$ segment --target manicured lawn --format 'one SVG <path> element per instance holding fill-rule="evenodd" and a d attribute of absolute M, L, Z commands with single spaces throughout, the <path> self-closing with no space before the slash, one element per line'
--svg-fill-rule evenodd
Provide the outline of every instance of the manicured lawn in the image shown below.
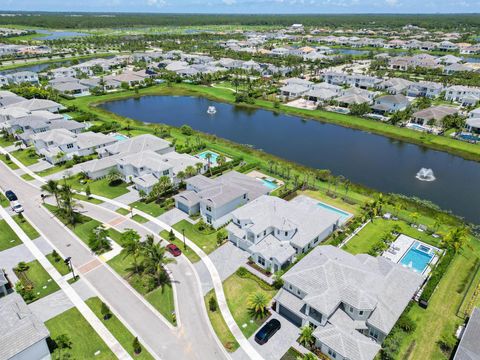
<path fill-rule="evenodd" d="M 209 301 L 211 297 L 215 297 L 214 291 L 211 289 L 205 297 L 205 302 L 207 309 L 208 316 L 214 330 L 219 339 L 227 351 L 233 352 L 238 349 L 239 345 L 235 338 L 228 327 L 221 313 L 220 309 L 217 308 L 217 310 L 213 312 L 209 310 Z"/>
<path fill-rule="evenodd" d="M 148 222 L 149 220 L 141 216 L 141 215 L 136 214 L 131 218 L 135 221 L 142 224 Z"/>
<path fill-rule="evenodd" d="M 10 169 L 15 170 L 19 169 L 19 166 L 14 163 L 10 158 L 8 161 L 5 155 L 0 155 L 0 161 L 4 162 Z"/>
<path fill-rule="evenodd" d="M 26 173 L 22 175 L 21 174 L 21 178 L 27 181 L 31 181 L 35 179 L 30 175 L 31 174 Z"/>
<path fill-rule="evenodd" d="M 206 253 L 208 254 L 218 248 L 217 243 L 217 231 L 208 231 L 204 233 L 197 230 L 194 225 L 186 220 L 183 220 L 172 226 L 173 228 L 181 233 L 184 228 L 185 232 L 185 236 L 192 241 L 198 246 Z"/>
<path fill-rule="evenodd" d="M 0 206 L 4 207 L 2 208 L 8 207 L 10 203 L 8 199 L 3 195 L 4 194 L 0 192 Z"/>
<path fill-rule="evenodd" d="M 395 225 L 400 226 L 400 233 L 404 234 L 413 238 L 417 239 L 435 246 L 439 246 L 439 240 L 434 238 L 426 233 L 418 231 L 417 229 L 412 227 L 403 221 L 386 220 L 382 218 L 376 218 L 373 223 L 371 222 L 368 224 L 354 237 L 343 247 L 343 250 L 347 251 L 353 254 L 368 253 L 372 248 L 381 238 L 386 233 L 390 233 Z"/>
<path fill-rule="evenodd" d="M 23 164 L 23 165 L 28 166 L 33 165 L 37 163 L 40 157 L 33 151 L 29 151 L 28 149 L 21 149 L 11 152 L 11 156 L 13 156 Z"/>
<path fill-rule="evenodd" d="M 129 206 L 135 208 L 148 214 L 152 216 L 157 217 L 161 215 L 168 210 L 157 204 L 155 202 L 147 203 L 141 201 L 137 201 L 135 202 L 130 204 Z"/>
<path fill-rule="evenodd" d="M 128 281 L 132 287 L 145 297 L 145 299 L 151 303 L 168 321 L 174 324 L 172 314 L 175 310 L 173 294 L 173 289 L 169 286 L 165 286 L 164 289 L 158 288 L 152 291 L 148 292 L 142 282 L 142 278 L 139 276 L 130 276 L 128 269 L 132 267 L 132 258 L 129 256 L 124 256 L 123 254 L 119 254 L 107 262 L 117 273 Z M 138 259 L 139 263 L 142 259 Z"/>
<path fill-rule="evenodd" d="M 80 182 L 80 179 L 77 175 L 68 179 L 67 178 L 67 182 L 75 189 L 79 191 L 85 191 L 87 185 L 90 187 L 91 193 L 108 198 L 112 199 L 125 194 L 128 193 L 128 183 L 122 182 L 116 185 L 110 185 L 108 180 L 106 178 L 92 181 L 89 181 L 85 183 Z"/>
<path fill-rule="evenodd" d="M 259 293 L 263 293 L 267 298 L 270 301 L 278 291 L 253 275 L 249 274 L 245 277 L 240 277 L 235 273 L 223 282 L 224 289 L 228 306 L 237 324 L 240 328 L 244 335 L 248 338 L 262 325 L 265 319 L 255 319 L 252 315 L 248 306 L 249 297 L 254 294 Z"/>
<path fill-rule="evenodd" d="M 120 208 L 116 210 L 116 212 L 122 215 L 128 215 L 130 214 L 130 210 L 129 212 L 128 210 L 123 208 Z"/>
<path fill-rule="evenodd" d="M 18 215 L 16 215 L 12 217 L 14 220 L 19 226 L 26 234 L 31 240 L 37 239 L 40 235 L 33 227 L 25 218 L 22 218 Z"/>
<path fill-rule="evenodd" d="M 54 174 L 63 170 L 66 170 L 67 168 L 66 164 L 60 164 L 53 166 L 44 170 L 36 172 L 36 174 L 42 177 L 43 177 Z"/>
<path fill-rule="evenodd" d="M 56 269 L 62 276 L 64 276 L 71 272 L 70 271 L 69 267 L 65 264 L 64 260 L 60 257 L 59 257 L 58 261 L 56 261 L 53 255 L 53 253 L 50 253 L 46 255 L 46 257 L 49 261 Z"/>
<path fill-rule="evenodd" d="M 60 289 L 58 285 L 50 276 L 47 272 L 37 260 L 27 263 L 29 268 L 24 273 L 20 273 L 16 272 L 17 276 L 25 287 L 30 286 L 33 288 L 34 299 L 28 300 L 27 303 L 29 303 L 44 297 L 53 293 Z"/>
<path fill-rule="evenodd" d="M 13 247 L 21 244 L 22 242 L 20 239 L 7 223 L 4 219 L 0 219 L 0 251 L 2 251 Z"/>
<path fill-rule="evenodd" d="M 10 146 L 14 144 L 14 141 L 12 140 L 7 140 L 2 136 L 0 136 L 0 147 L 6 147 Z"/>
<path fill-rule="evenodd" d="M 90 198 L 87 197 L 87 196 L 79 194 L 74 194 L 74 196 L 73 197 L 79 200 L 89 202 L 95 204 L 100 204 L 104 203 L 102 201 L 92 197 Z"/>
<path fill-rule="evenodd" d="M 303 355 L 297 351 L 297 350 L 292 347 L 279 359 L 282 360 L 295 360 L 303 358 Z"/>
<path fill-rule="evenodd" d="M 318 191 L 308 190 L 299 192 L 299 195 L 305 195 L 309 197 L 313 198 L 347 212 L 351 213 L 355 215 L 359 214 L 361 210 L 360 205 L 356 204 L 353 205 L 348 203 L 341 199 L 341 198 L 345 193 L 339 190 L 336 198 L 333 198 L 327 195 L 325 189 L 321 189 L 324 191 Z M 368 197 L 356 196 L 353 194 L 346 194 L 349 196 L 355 197 L 355 200 L 361 204 L 368 200 Z"/>
<path fill-rule="evenodd" d="M 72 308 L 44 323 L 50 332 L 50 336 L 54 341 L 58 336 L 66 334 L 72 343 L 72 347 L 68 351 L 73 359 L 86 359 L 109 360 L 115 358 L 115 356 L 91 326 L 76 308 Z M 54 350 L 52 358 L 57 358 L 58 354 Z"/>
<path fill-rule="evenodd" d="M 86 303 L 95 314 L 102 322 L 108 329 L 117 340 L 123 347 L 132 357 L 132 358 L 145 360 L 153 358 L 145 348 L 142 348 L 142 352 L 137 355 L 134 353 L 132 345 L 134 340 L 134 336 L 130 332 L 114 314 L 108 319 L 106 321 L 101 313 L 101 307 L 102 301 L 98 297 L 94 297 L 87 300 Z"/>
<path fill-rule="evenodd" d="M 480 242 L 476 239 L 471 238 L 464 250 L 456 256 L 450 265 L 431 298 L 427 310 L 421 308 L 416 304 L 409 310 L 409 316 L 414 320 L 417 325 L 416 330 L 405 337 L 401 343 L 398 359 L 403 359 L 406 352 L 412 342 L 415 342 L 412 352 L 409 359 L 447 359 L 450 357 L 441 351 L 437 343 L 443 335 L 453 337 L 457 328 L 464 321 L 456 316 L 457 310 L 462 302 L 464 295 L 469 289 L 463 285 L 466 279 L 470 276 L 470 272 L 473 266 L 480 255 Z"/>
<path fill-rule="evenodd" d="M 169 234 L 166 230 L 162 230 L 159 235 L 164 239 L 176 245 L 189 260 L 193 263 L 194 263 L 200 260 L 200 257 L 189 247 L 188 246 L 185 248 L 182 240 L 177 238 L 174 239 L 176 240 L 170 241 L 169 238 Z"/>

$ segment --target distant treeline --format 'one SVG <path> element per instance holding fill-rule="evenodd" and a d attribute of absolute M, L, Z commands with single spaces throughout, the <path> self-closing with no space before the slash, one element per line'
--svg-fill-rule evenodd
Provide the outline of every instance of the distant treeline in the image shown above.
<path fill-rule="evenodd" d="M 121 13 L 51 13 L 42 12 L 30 13 L 15 12 L 16 16 L 8 16 L 0 17 L 0 25 L 17 25 L 53 28 L 70 28 L 74 29 L 89 28 L 123 28 L 143 26 L 190 26 L 223 25 L 276 26 L 286 26 L 296 23 L 301 23 L 306 26 L 325 27 L 381 28 L 385 27 L 396 28 L 410 24 L 430 29 L 465 30 L 472 30 L 480 28 L 480 14 L 445 14 L 417 15 L 408 14 L 401 15 L 377 14 L 339 15 L 314 15 L 308 14 L 302 15 L 298 14 L 292 15 L 247 15 L 241 14 L 237 15 L 215 14 L 155 14 Z"/>

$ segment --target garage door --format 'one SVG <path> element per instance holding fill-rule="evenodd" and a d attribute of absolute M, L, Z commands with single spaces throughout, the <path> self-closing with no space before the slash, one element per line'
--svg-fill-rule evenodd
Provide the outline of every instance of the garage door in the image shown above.
<path fill-rule="evenodd" d="M 301 327 L 302 325 L 302 320 L 299 316 L 295 314 L 284 306 L 280 305 L 279 308 L 279 313 L 283 316 L 288 320 L 298 327 Z"/>
<path fill-rule="evenodd" d="M 186 205 L 180 202 L 177 202 L 177 205 L 178 209 L 188 214 L 189 214 L 189 207 Z"/>

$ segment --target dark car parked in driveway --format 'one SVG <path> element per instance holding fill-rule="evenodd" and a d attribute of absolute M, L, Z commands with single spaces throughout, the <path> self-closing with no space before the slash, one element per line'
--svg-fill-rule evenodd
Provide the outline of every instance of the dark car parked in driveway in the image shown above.
<path fill-rule="evenodd" d="M 5 193 L 5 195 L 9 201 L 14 201 L 18 200 L 17 196 L 16 195 L 13 191 L 9 190 L 8 189 Z"/>
<path fill-rule="evenodd" d="M 256 333 L 255 337 L 255 341 L 259 344 L 262 345 L 266 343 L 281 327 L 281 325 L 280 321 L 276 319 L 273 319 L 269 321 Z"/>
<path fill-rule="evenodd" d="M 175 257 L 176 257 L 181 255 L 181 251 L 176 245 L 172 244 L 168 244 L 166 247 L 169 252 Z"/>

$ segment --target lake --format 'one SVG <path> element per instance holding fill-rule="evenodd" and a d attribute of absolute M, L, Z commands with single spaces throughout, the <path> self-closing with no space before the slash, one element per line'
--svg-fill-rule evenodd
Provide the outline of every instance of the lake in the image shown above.
<path fill-rule="evenodd" d="M 36 33 L 42 34 L 46 34 L 48 36 L 40 36 L 35 40 L 55 40 L 63 38 L 72 37 L 80 37 L 89 36 L 92 34 L 78 32 L 70 31 L 58 31 L 40 30 L 36 30 L 35 29 Z"/>
<path fill-rule="evenodd" d="M 354 182 L 385 192 L 398 193 L 430 200 L 445 209 L 450 210 L 472 222 L 480 223 L 480 163 L 469 161 L 457 156 L 362 131 L 293 116 L 212 101 L 201 97 L 173 96 L 147 96 L 136 99 L 132 98 L 104 103 L 101 107 L 114 113 L 144 122 L 153 123 L 162 123 L 178 127 L 187 124 L 197 130 L 215 135 L 242 144 L 249 144 L 256 148 L 291 161 L 314 168 L 331 170 L 335 175 L 342 175 Z M 415 174 L 423 167 L 433 169 L 436 179 L 432 182 L 423 182 L 416 179 Z M 217 112 L 214 116 L 206 113 L 208 106 L 216 106 Z"/>

